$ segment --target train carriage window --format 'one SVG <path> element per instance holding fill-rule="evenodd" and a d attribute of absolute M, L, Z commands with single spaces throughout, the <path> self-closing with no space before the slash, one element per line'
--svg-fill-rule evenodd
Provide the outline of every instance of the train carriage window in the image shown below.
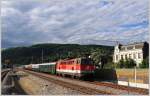
<path fill-rule="evenodd" d="M 73 62 L 69 61 L 68 60 L 68 64 L 71 64 Z"/>
<path fill-rule="evenodd" d="M 79 60 L 81 59 L 77 60 L 79 65 L 81 62 L 80 63 L 81 60 Z"/>
<path fill-rule="evenodd" d="M 74 62 L 75 61 L 72 61 L 72 65 Z"/>
<path fill-rule="evenodd" d="M 76 60 L 76 63 L 79 64 L 79 60 Z"/>

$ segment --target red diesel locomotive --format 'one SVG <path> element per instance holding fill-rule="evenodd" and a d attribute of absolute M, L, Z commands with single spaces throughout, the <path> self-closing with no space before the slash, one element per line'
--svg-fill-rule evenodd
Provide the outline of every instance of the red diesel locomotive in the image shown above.
<path fill-rule="evenodd" d="M 83 77 L 89 77 L 93 76 L 95 68 L 94 63 L 93 65 L 93 60 L 90 58 L 74 58 L 76 59 L 71 59 L 61 60 L 57 61 L 56 70 L 56 74 L 59 75 L 66 76 L 64 75 L 69 75 L 75 78 L 76 77 L 80 78 Z"/>

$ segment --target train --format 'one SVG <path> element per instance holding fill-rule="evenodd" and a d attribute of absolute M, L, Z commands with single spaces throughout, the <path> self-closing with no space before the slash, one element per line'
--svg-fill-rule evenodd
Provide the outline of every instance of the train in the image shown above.
<path fill-rule="evenodd" d="M 74 78 L 84 78 L 89 77 L 87 78 L 93 77 L 95 68 L 95 66 L 92 59 L 90 58 L 72 58 L 74 59 L 69 59 L 59 60 L 55 62 L 44 63 L 38 64 L 32 64 L 24 65 L 24 67 L 25 69 L 34 71 L 41 72 L 49 73 L 54 75 L 63 76 L 70 76 Z"/>

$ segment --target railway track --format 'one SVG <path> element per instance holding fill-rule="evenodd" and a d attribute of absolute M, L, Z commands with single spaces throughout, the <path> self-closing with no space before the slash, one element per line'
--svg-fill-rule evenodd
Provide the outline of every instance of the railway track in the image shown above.
<path fill-rule="evenodd" d="M 140 88 L 125 86 L 112 83 L 101 82 L 99 81 L 95 81 L 89 82 L 91 81 L 85 81 L 76 79 L 77 81 L 84 82 L 88 82 L 88 83 L 97 85 L 102 86 L 110 87 L 115 89 L 124 90 L 128 92 L 134 92 L 145 95 L 149 94 L 149 90 L 147 89 Z M 70 78 L 66 78 L 68 79 L 75 80 L 71 78 Z M 65 78 L 67 77 L 62 77 Z"/>
<path fill-rule="evenodd" d="M 4 72 L 2 73 L 1 74 L 1 81 L 2 83 L 4 79 L 7 73 L 8 72 Z"/>
<path fill-rule="evenodd" d="M 94 81 L 93 84 L 94 84 L 102 86 L 106 86 L 117 89 L 125 90 L 131 92 L 135 92 L 146 95 L 149 94 L 149 90 L 148 89 L 138 88 L 133 87 L 135 88 L 126 86 L 110 83 L 102 82 Z"/>
<path fill-rule="evenodd" d="M 56 79 L 52 78 L 49 77 L 48 74 L 43 74 L 35 72 L 24 70 L 24 71 L 39 77 L 54 83 L 65 87 L 70 89 L 75 90 L 87 95 L 105 95 L 103 94 L 108 95 L 113 95 L 113 93 L 99 90 L 87 87 L 81 86 L 76 84 L 70 83 Z"/>
<path fill-rule="evenodd" d="M 134 92 L 139 93 L 145 95 L 149 94 L 149 90 L 147 89 L 140 88 L 132 87 L 121 85 L 116 84 L 112 83 L 105 82 L 95 81 L 89 82 L 91 81 L 85 81 L 77 79 L 76 78 L 77 81 L 84 82 L 88 82 L 88 83 L 97 85 L 102 86 L 110 87 L 115 89 L 124 90 L 130 92 Z M 68 79 L 75 80 L 71 78 L 70 78 L 66 78 Z M 63 77 L 61 78 L 65 78 L 67 77 Z"/>
<path fill-rule="evenodd" d="M 7 74 L 10 70 L 8 69 L 6 70 L 1 71 L 1 81 L 2 83 L 4 79 Z"/>
<path fill-rule="evenodd" d="M 52 81 L 52 79 L 49 79 L 48 75 L 51 75 L 49 74 L 42 73 L 38 73 L 38 76 L 37 73 L 38 72 L 29 71 L 27 71 L 29 72 L 42 78 L 50 81 L 55 83 L 57 84 L 61 83 L 59 84 L 68 88 L 72 87 L 70 88 L 74 90 L 83 91 L 81 92 L 89 95 L 98 94 L 104 94 L 113 95 L 114 93 L 110 91 L 109 92 L 103 91 L 98 90 L 85 87 L 77 85 L 71 83 L 69 84 L 66 82 L 65 82 L 58 80 L 54 80 Z M 148 89 L 138 88 L 125 86 L 111 83 L 102 82 L 94 81 L 92 82 L 88 81 L 84 81 L 76 79 L 67 78 L 67 79 L 74 80 L 82 82 L 86 82 L 90 84 L 94 84 L 100 86 L 104 86 L 115 89 L 122 90 L 129 92 L 133 92 L 138 93 L 144 95 L 150 94 L 149 93 Z M 43 74 L 45 75 L 43 76 L 42 74 Z M 62 77 L 65 78 L 67 77 Z M 58 77 L 57 75 L 56 77 Z M 27 72 L 26 70 L 25 71 Z"/>

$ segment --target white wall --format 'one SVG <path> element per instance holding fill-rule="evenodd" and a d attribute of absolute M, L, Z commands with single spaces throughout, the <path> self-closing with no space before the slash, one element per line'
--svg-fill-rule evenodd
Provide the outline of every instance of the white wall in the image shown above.
<path fill-rule="evenodd" d="M 123 55 L 123 59 L 125 59 L 125 55 L 127 54 L 127 58 L 129 58 L 129 54 L 131 54 L 131 59 L 135 60 L 135 61 L 137 64 L 138 67 L 140 62 L 141 63 L 143 59 L 143 53 L 142 49 L 132 49 L 134 50 L 129 50 L 119 51 L 121 50 L 117 51 L 114 51 L 114 55 L 113 60 L 116 64 L 121 58 L 121 55 Z M 140 57 L 142 58 L 138 58 L 138 54 L 140 53 Z M 116 55 L 118 55 L 118 60 L 116 60 Z M 133 54 L 135 54 L 136 58 L 134 58 Z M 116 48 L 116 47 L 115 46 L 115 48 Z"/>

